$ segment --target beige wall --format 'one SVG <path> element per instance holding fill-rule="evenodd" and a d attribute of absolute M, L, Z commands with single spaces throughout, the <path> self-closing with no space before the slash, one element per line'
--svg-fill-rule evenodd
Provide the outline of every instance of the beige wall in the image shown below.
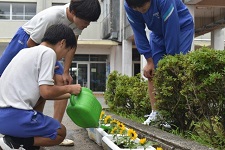
<path fill-rule="evenodd" d="M 26 21 L 19 21 L 15 20 L 11 21 L 7 20 L 0 20 L 0 27 L 1 25 L 0 32 L 0 42 L 1 40 L 1 39 L 10 38 L 12 38 L 15 33 L 19 27 L 23 25 Z M 88 28 L 84 30 L 82 34 L 79 39 L 100 39 L 101 31 L 101 17 L 102 19 L 101 15 L 99 19 L 97 22 L 92 22 Z M 10 2 L 37 2 L 37 12 L 38 12 L 46 8 L 51 7 L 52 3 L 63 3 L 71 1 L 69 0 L 10 0 Z M 0 0 L 0 2 L 9 2 L 9 1 L 4 0 Z"/>
<path fill-rule="evenodd" d="M 0 27 L 1 25 L 0 30 L 0 39 L 12 38 L 16 32 L 19 27 L 23 25 L 26 21 L 1 21 L 0 19 Z"/>
<path fill-rule="evenodd" d="M 99 39 L 101 39 L 101 27 L 100 22 L 91 22 L 89 26 L 85 29 L 83 30 L 81 35 L 79 36 L 79 40 L 91 40 L 96 39 L 94 40 Z"/>

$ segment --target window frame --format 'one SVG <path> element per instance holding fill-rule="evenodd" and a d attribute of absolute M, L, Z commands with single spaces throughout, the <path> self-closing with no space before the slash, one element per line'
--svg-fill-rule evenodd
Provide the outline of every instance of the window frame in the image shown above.
<path fill-rule="evenodd" d="M 35 2 L 0 2 L 0 5 L 5 3 L 8 4 L 9 4 L 9 11 L 6 11 L 10 13 L 5 15 L 4 14 L 0 14 L 0 17 L 4 17 L 4 16 L 8 17 L 6 19 L 0 18 L 0 21 L 20 21 L 29 20 L 34 16 L 36 15 L 37 11 L 37 3 Z M 35 10 L 33 15 L 26 15 L 27 11 L 26 13 L 26 5 L 29 4 L 33 4 L 35 8 Z M 22 4 L 22 9 L 23 9 L 21 13 L 20 11 L 21 15 L 13 14 L 13 5 L 16 6 L 18 4 Z M 19 16 L 21 18 L 23 19 L 12 19 L 18 16 Z M 29 19 L 26 19 L 27 18 Z"/>

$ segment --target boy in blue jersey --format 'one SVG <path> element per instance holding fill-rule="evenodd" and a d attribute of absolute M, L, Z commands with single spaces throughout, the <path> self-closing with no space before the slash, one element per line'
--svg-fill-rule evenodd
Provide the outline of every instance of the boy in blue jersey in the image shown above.
<path fill-rule="evenodd" d="M 130 24 L 134 33 L 135 43 L 140 54 L 144 55 L 146 59 L 147 63 L 143 70 L 143 73 L 146 78 L 148 78 L 148 86 L 152 111 L 147 120 L 143 123 L 148 126 L 151 122 L 156 120 L 158 115 L 157 111 L 154 105 L 156 101 L 154 93 L 154 86 L 152 80 L 154 76 L 154 72 L 157 67 L 158 62 L 163 56 L 168 55 L 173 55 L 181 53 L 185 54 L 190 51 L 193 39 L 194 33 L 194 26 L 193 19 L 189 11 L 186 7 L 181 0 L 125 0 L 124 5 L 127 17 Z M 145 28 L 147 28 L 151 31 L 149 41 L 147 38 Z"/>

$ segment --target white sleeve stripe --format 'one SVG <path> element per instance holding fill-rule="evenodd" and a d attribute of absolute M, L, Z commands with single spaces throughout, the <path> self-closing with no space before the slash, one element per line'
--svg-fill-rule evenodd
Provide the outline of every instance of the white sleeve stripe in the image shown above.
<path fill-rule="evenodd" d="M 134 21 L 130 19 L 129 15 L 126 13 L 126 15 L 129 21 L 133 23 L 134 23 Z"/>

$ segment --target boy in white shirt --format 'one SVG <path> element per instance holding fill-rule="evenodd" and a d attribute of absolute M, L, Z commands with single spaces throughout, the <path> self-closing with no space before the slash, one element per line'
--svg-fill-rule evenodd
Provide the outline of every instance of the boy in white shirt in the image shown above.
<path fill-rule="evenodd" d="M 47 28 L 52 25 L 61 23 L 71 28 L 75 34 L 77 39 L 81 33 L 83 29 L 87 28 L 89 26 L 90 22 L 97 21 L 101 13 L 101 9 L 100 5 L 99 0 L 71 0 L 70 3 L 63 6 L 53 6 L 42 11 L 37 14 L 30 20 L 21 27 L 20 27 L 15 35 L 9 44 L 4 51 L 0 59 L 0 77 L 9 63 L 13 58 L 21 49 L 38 45 L 40 43 Z M 71 84 L 73 80 L 69 73 L 69 69 L 71 65 L 74 55 L 76 51 L 76 48 L 72 50 L 65 56 L 64 67 L 57 61 L 56 66 L 54 80 L 57 85 L 62 85 Z M 67 105 L 67 100 L 61 101 L 54 101 L 54 118 L 61 122 Z M 68 145 L 72 144 L 73 146 L 73 141 L 69 140 L 65 140 L 62 144 Z"/>
<path fill-rule="evenodd" d="M 77 44 L 75 35 L 72 31 L 72 29 L 65 25 L 61 24 L 56 24 L 49 27 L 46 31 L 40 45 L 29 48 L 26 48 L 20 51 L 12 60 L 6 68 L 0 79 L 0 133 L 6 136 L 0 139 L 0 149 L 6 150 L 11 149 L 34 150 L 39 148 L 39 146 L 51 146 L 60 144 L 64 139 L 66 135 L 66 128 L 57 120 L 43 114 L 42 112 L 45 104 L 45 100 L 50 99 L 58 100 L 63 99 L 68 99 L 71 94 L 79 94 L 81 90 L 81 86 L 78 84 L 59 86 L 54 84 L 54 80 L 53 80 L 56 61 L 57 61 L 63 58 L 71 51 L 76 48 Z"/>

